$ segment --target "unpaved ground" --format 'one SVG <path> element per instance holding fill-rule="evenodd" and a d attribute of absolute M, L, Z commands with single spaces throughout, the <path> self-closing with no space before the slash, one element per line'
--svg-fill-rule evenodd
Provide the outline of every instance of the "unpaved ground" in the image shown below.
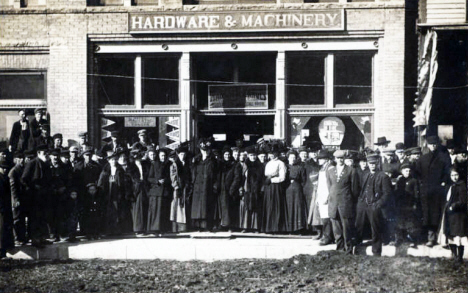
<path fill-rule="evenodd" d="M 454 263 L 450 260 L 406 257 L 381 258 L 366 256 L 351 256 L 333 251 L 320 253 L 316 256 L 301 255 L 287 260 L 249 260 L 219 261 L 210 263 L 197 261 L 183 262 L 154 260 L 150 261 L 117 261 L 113 260 L 67 261 L 0 261 L 0 292 L 468 292 L 468 272 L 466 264 L 460 265 Z"/>

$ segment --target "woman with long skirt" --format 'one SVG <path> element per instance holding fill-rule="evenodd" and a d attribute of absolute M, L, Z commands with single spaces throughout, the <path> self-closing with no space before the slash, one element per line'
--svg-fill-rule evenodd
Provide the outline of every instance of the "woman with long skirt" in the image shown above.
<path fill-rule="evenodd" d="M 288 185 L 286 191 L 287 221 L 286 219 L 287 228 L 289 233 L 300 233 L 307 228 L 307 208 L 306 199 L 303 192 L 303 187 L 307 181 L 305 168 L 298 160 L 298 154 L 294 151 L 290 151 L 287 153 L 288 163 L 288 172 L 287 181 Z"/>

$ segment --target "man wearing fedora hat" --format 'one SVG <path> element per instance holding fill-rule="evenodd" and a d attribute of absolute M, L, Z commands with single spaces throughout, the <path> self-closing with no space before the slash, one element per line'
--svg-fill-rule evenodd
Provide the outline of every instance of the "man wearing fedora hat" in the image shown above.
<path fill-rule="evenodd" d="M 442 214 L 445 203 L 445 186 L 449 181 L 449 171 L 451 164 L 449 155 L 441 150 L 439 144 L 439 138 L 436 136 L 429 136 L 427 139 L 427 144 L 429 152 L 421 156 L 416 165 L 416 173 L 421 181 L 421 203 L 423 214 L 423 223 L 428 232 L 428 242 L 425 244 L 429 247 L 435 246 L 437 237 L 436 233 Z"/>
<path fill-rule="evenodd" d="M 354 224 L 355 214 L 355 203 L 359 193 L 359 179 L 353 167 L 346 166 L 344 163 L 345 152 L 341 150 L 338 150 L 333 153 L 336 161 L 336 165 L 328 170 L 327 173 L 331 183 L 329 190 L 328 210 L 332 225 L 333 231 L 337 246 L 337 250 L 343 250 L 347 253 L 353 253 L 353 240 L 355 232 Z"/>

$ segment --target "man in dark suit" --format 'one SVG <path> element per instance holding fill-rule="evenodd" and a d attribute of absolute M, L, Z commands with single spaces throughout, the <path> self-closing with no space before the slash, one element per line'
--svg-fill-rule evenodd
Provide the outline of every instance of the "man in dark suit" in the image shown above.
<path fill-rule="evenodd" d="M 440 148 L 438 136 L 428 136 L 427 141 L 429 152 L 423 155 L 416 164 L 416 175 L 421 181 L 421 203 L 423 214 L 423 223 L 428 232 L 428 242 L 425 244 L 429 247 L 435 246 L 437 237 L 435 232 L 440 222 L 446 199 L 445 196 L 445 185 L 450 182 L 449 179 L 449 170 L 451 165 L 451 161 L 448 152 L 443 152 Z"/>
<path fill-rule="evenodd" d="M 29 146 L 28 144 L 29 149 L 33 149 L 38 145 L 34 145 L 35 141 L 35 137 L 36 138 L 40 136 L 42 132 L 40 128 L 40 126 L 47 123 L 47 120 L 43 119 L 44 111 L 44 109 L 40 108 L 38 108 L 34 110 L 35 118 L 29 123 L 31 134 L 29 138 Z"/>
<path fill-rule="evenodd" d="M 29 122 L 26 117 L 26 110 L 21 108 L 18 112 L 20 119 L 13 124 L 9 142 L 10 146 L 9 150 L 14 153 L 16 151 L 24 151 L 28 149 L 28 143 L 30 135 L 30 129 Z"/>
<path fill-rule="evenodd" d="M 354 168 L 345 165 L 344 160 L 345 152 L 340 150 L 334 152 L 334 156 L 336 161 L 336 166 L 331 167 L 327 170 L 328 176 L 328 180 L 330 180 L 329 201 L 328 209 L 337 246 L 337 250 L 343 250 L 351 254 L 353 251 L 353 239 L 355 231 L 354 223 L 355 213 L 355 204 L 359 191 L 359 180 Z"/>
<path fill-rule="evenodd" d="M 388 198 L 391 196 L 392 188 L 391 180 L 384 172 L 377 169 L 377 165 L 380 159 L 378 155 L 373 154 L 368 156 L 367 160 L 368 162 L 369 171 L 363 174 L 361 191 L 358 199 L 357 208 L 356 224 L 357 228 L 357 238 L 358 242 L 361 242 L 366 220 L 367 218 L 369 220 L 372 232 L 372 251 L 375 256 L 380 256 L 382 251 L 382 233 L 384 229 L 384 226 L 382 214 L 382 208 L 385 204 Z"/>
<path fill-rule="evenodd" d="M 24 187 L 21 183 L 21 177 L 23 173 L 24 167 L 24 154 L 18 151 L 14 153 L 14 158 L 15 166 L 9 171 L 8 175 L 10 182 L 10 186 L 12 205 L 13 217 L 13 221 L 15 233 L 15 237 L 18 244 L 25 244 L 29 241 L 26 236 L 26 217 L 30 218 L 29 213 L 30 209 L 29 198 L 28 198 Z"/>
<path fill-rule="evenodd" d="M 37 147 L 37 157 L 26 164 L 25 169 L 22 175 L 21 180 L 22 184 L 25 185 L 29 196 L 31 196 L 31 203 L 34 208 L 31 212 L 31 231 L 32 245 L 40 247 L 44 244 L 50 243 L 46 239 L 49 235 L 46 219 L 46 211 L 48 207 L 48 198 L 50 193 L 50 189 L 52 178 L 52 174 L 50 166 L 48 162 L 48 145 L 41 145 Z"/>
<path fill-rule="evenodd" d="M 42 145 L 47 145 L 48 149 L 53 149 L 54 145 L 54 142 L 51 136 L 50 135 L 50 129 L 48 124 L 41 124 L 39 128 L 40 128 L 41 132 L 41 135 L 35 138 L 34 141 L 33 147 L 36 147 Z"/>
<path fill-rule="evenodd" d="M 120 135 L 118 131 L 112 131 L 111 134 L 111 141 L 109 142 L 101 148 L 102 153 L 106 153 L 112 151 L 112 152 L 116 152 L 118 148 L 123 149 L 125 148 L 125 145 L 121 143 L 120 139 Z"/>

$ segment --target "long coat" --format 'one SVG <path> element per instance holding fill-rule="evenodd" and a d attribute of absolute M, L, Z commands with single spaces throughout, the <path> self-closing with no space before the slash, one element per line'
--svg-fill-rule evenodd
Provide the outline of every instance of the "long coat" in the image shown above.
<path fill-rule="evenodd" d="M 133 232 L 145 232 L 146 230 L 148 209 L 147 182 L 148 170 L 145 164 L 142 164 L 142 170 L 140 170 L 135 163 L 129 163 L 126 172 L 127 177 L 130 181 L 127 182 L 131 192 L 127 192 L 128 201 L 131 203 L 131 210 L 133 222 Z"/>
<path fill-rule="evenodd" d="M 28 120 L 24 121 L 25 129 L 23 129 L 23 128 L 20 121 L 17 121 L 13 124 L 9 142 L 13 152 L 17 150 L 20 151 L 24 151 L 28 149 L 29 138 L 31 133 L 30 128 Z"/>
<path fill-rule="evenodd" d="M 148 215 L 147 230 L 156 232 L 160 231 L 164 232 L 169 230 L 170 219 L 170 206 L 172 198 L 172 190 L 171 181 L 169 173 L 169 164 L 166 162 L 160 162 L 159 160 L 152 162 L 149 172 L 148 177 L 149 188 L 148 193 L 149 200 L 148 207 Z M 158 181 L 164 178 L 164 184 Z"/>
<path fill-rule="evenodd" d="M 450 157 L 445 153 L 437 149 L 435 152 L 430 152 L 422 156 L 416 164 L 416 173 L 420 181 L 421 202 L 423 214 L 423 224 L 427 226 L 438 226 L 440 221 L 445 202 L 445 187 L 441 185 L 443 183 L 447 184 L 449 181 Z"/>
<path fill-rule="evenodd" d="M 451 185 L 451 188 L 451 195 L 445 206 L 445 233 L 447 237 L 462 236 L 468 236 L 468 229 L 467 196 L 467 192 L 466 185 L 464 181 L 460 181 Z M 450 186 L 446 186 L 446 195 L 450 187 Z"/>
<path fill-rule="evenodd" d="M 192 199 L 191 216 L 192 220 L 211 220 L 214 216 L 214 209 L 216 197 L 216 193 L 218 192 L 218 183 L 217 179 L 218 175 L 218 168 L 216 159 L 210 155 L 203 161 L 201 155 L 194 158 L 192 169 L 192 181 L 190 194 Z"/>
<path fill-rule="evenodd" d="M 344 166 L 341 174 L 338 175 L 336 165 L 327 169 L 327 179 L 330 180 L 329 201 L 328 209 L 329 213 L 329 217 L 335 219 L 339 218 L 338 213 L 344 218 L 353 218 L 355 215 L 355 205 L 359 192 L 359 182 L 357 174 L 353 168 L 348 166 Z"/>
<path fill-rule="evenodd" d="M 98 182 L 98 187 L 102 189 L 103 201 L 104 201 L 105 215 L 106 232 L 111 234 L 120 233 L 122 230 L 120 226 L 121 221 L 122 205 L 122 201 L 125 197 L 124 170 L 118 165 L 112 181 L 111 179 L 111 173 L 110 166 L 107 166 L 107 168 L 104 168 L 100 175 Z"/>
<path fill-rule="evenodd" d="M 5 174 L 0 174 L 0 248 L 5 250 L 14 247 L 13 226 L 12 212 L 10 192 L 10 188 L 8 176 Z"/>
<path fill-rule="evenodd" d="M 228 161 L 223 161 L 219 163 L 219 178 L 220 190 L 215 211 L 215 219 L 220 221 L 220 225 L 227 227 L 233 225 L 237 226 L 238 222 L 239 208 L 239 189 L 242 177 L 242 167 L 236 162 L 232 160 Z"/>

